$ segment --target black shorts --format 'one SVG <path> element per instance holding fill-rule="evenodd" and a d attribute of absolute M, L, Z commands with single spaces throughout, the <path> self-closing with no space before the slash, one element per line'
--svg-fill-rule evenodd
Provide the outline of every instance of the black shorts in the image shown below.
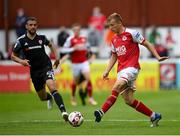
<path fill-rule="evenodd" d="M 46 80 L 50 79 L 54 80 L 54 72 L 52 68 L 46 67 L 48 68 L 44 68 L 40 70 L 32 71 L 31 72 L 31 76 L 34 87 L 36 91 L 37 92 L 43 89 L 45 85 L 46 81 Z"/>

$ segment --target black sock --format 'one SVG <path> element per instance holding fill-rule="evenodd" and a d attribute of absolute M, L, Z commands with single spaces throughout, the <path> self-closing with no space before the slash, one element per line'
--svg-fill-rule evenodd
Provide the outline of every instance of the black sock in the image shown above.
<path fill-rule="evenodd" d="M 79 91 L 79 95 L 81 99 L 82 103 L 82 105 L 86 105 L 85 99 L 85 95 L 82 88 L 80 88 Z"/>
<path fill-rule="evenodd" d="M 66 112 L 65 106 L 63 102 L 63 100 L 61 96 L 58 92 L 57 90 L 53 90 L 55 91 L 51 92 L 52 96 L 53 96 L 55 101 L 61 112 Z"/>
<path fill-rule="evenodd" d="M 47 92 L 47 96 L 46 100 L 48 100 L 52 99 L 52 96 L 48 93 Z"/>

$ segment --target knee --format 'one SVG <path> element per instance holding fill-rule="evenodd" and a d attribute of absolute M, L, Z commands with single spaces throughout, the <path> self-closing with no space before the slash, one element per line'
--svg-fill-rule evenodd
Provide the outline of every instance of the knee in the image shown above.
<path fill-rule="evenodd" d="M 40 96 L 42 97 L 39 97 L 41 101 L 46 101 L 47 99 L 48 98 L 44 96 Z"/>
<path fill-rule="evenodd" d="M 127 97 L 128 98 L 124 98 L 124 102 L 128 105 L 130 106 L 131 104 L 132 106 L 133 100 L 131 100 L 131 99 Z"/>
<path fill-rule="evenodd" d="M 55 89 L 56 91 L 56 87 L 55 84 L 50 84 L 48 87 L 50 92 L 54 91 Z"/>
<path fill-rule="evenodd" d="M 53 87 L 49 87 L 49 91 L 52 92 L 52 91 L 57 90 L 55 86 L 51 86 Z"/>

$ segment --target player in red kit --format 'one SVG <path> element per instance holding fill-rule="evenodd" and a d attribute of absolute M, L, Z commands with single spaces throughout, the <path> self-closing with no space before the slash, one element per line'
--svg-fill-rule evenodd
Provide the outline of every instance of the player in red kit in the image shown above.
<path fill-rule="evenodd" d="M 157 126 L 159 121 L 161 118 L 161 114 L 154 112 L 140 101 L 134 98 L 134 94 L 135 88 L 134 83 L 137 77 L 140 70 L 140 66 L 138 61 L 139 59 L 139 49 L 138 44 L 140 44 L 146 47 L 155 57 L 158 61 L 162 61 L 168 59 L 168 57 L 164 56 L 163 57 L 159 56 L 159 55 L 151 43 L 144 39 L 144 38 L 140 33 L 135 30 L 131 29 L 129 29 L 123 26 L 122 19 L 120 15 L 116 13 L 112 13 L 108 18 L 107 23 L 109 27 L 109 29 L 115 33 L 114 37 L 112 39 L 111 44 L 112 50 L 112 54 L 107 67 L 104 73 L 103 74 L 103 79 L 108 79 L 108 77 L 109 73 L 116 62 L 117 61 L 118 62 L 117 75 L 117 79 L 112 89 L 112 94 L 110 95 L 102 106 L 100 110 L 95 110 L 94 112 L 95 120 L 96 122 L 100 122 L 103 116 L 112 106 L 115 102 L 119 94 L 122 95 L 123 98 L 126 104 L 133 108 L 139 112 L 149 117 L 152 123 L 151 126 L 153 127 Z"/>
<path fill-rule="evenodd" d="M 83 81 L 86 87 L 85 88 L 85 89 L 89 97 L 89 103 L 93 105 L 96 105 L 97 103 L 92 96 L 92 84 L 90 78 L 90 71 L 88 59 L 88 55 L 87 57 L 89 45 L 86 38 L 80 35 L 81 26 L 78 24 L 74 24 L 72 28 L 74 35 L 68 38 L 65 43 L 64 46 L 64 48 L 68 50 L 69 49 L 76 48 L 76 49 L 71 51 L 69 55 L 72 63 L 73 78 L 72 89 L 72 93 L 71 104 L 73 105 L 77 105 L 75 97 L 76 86 L 80 85 L 81 83 L 80 79 L 81 80 L 85 80 Z M 83 105 L 85 105 L 85 101 L 84 99 L 86 94 L 84 93 L 84 95 L 81 87 L 80 90 L 80 97 L 81 95 Z M 83 78 L 85 79 L 82 79 Z"/>

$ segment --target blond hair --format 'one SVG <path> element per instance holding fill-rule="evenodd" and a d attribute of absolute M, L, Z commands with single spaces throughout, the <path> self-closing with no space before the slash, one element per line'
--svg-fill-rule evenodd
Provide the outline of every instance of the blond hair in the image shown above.
<path fill-rule="evenodd" d="M 112 19 L 113 19 L 117 22 L 121 22 L 122 24 L 122 19 L 121 15 L 117 13 L 114 13 L 110 15 L 107 19 L 107 26 Z"/>

